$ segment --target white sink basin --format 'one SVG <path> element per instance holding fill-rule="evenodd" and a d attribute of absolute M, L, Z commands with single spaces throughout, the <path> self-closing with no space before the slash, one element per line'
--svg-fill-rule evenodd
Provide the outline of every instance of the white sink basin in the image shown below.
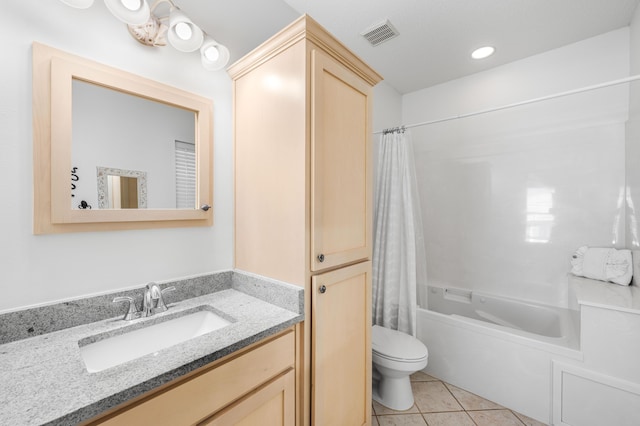
<path fill-rule="evenodd" d="M 183 342 L 227 326 L 231 322 L 207 310 L 201 310 L 189 314 L 137 329 L 88 344 L 80 347 L 80 353 L 88 372 L 98 372 L 123 363 Z"/>

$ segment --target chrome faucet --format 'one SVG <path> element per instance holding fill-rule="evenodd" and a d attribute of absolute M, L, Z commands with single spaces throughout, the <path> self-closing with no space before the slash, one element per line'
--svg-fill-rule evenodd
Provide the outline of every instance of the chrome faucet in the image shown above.
<path fill-rule="evenodd" d="M 143 299 L 142 312 L 142 317 L 146 317 L 156 314 L 154 313 L 164 312 L 168 309 L 163 298 L 163 294 L 170 291 L 174 291 L 175 287 L 171 286 L 161 291 L 156 283 L 151 282 L 146 286 Z"/>
<path fill-rule="evenodd" d="M 123 320 L 128 321 L 134 319 L 141 318 L 141 312 L 137 309 L 134 298 L 130 296 L 123 296 L 121 297 L 117 297 L 113 299 L 112 303 L 123 302 L 128 302 L 128 309 L 126 314 L 124 315 Z"/>
<path fill-rule="evenodd" d="M 142 309 L 138 311 L 134 298 L 129 296 L 117 297 L 113 299 L 113 303 L 125 301 L 129 303 L 127 312 L 123 318 L 126 321 L 143 317 L 151 316 L 157 313 L 166 311 L 168 309 L 164 301 L 163 295 L 167 292 L 174 291 L 175 287 L 173 286 L 160 290 L 159 286 L 155 283 L 152 282 L 146 285 L 142 301 Z"/>

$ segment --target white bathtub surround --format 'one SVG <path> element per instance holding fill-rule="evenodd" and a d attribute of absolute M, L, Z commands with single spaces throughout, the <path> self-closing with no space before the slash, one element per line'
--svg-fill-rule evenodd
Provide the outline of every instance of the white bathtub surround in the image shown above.
<path fill-rule="evenodd" d="M 631 251 L 625 249 L 617 250 L 613 248 L 598 248 L 582 246 L 573 255 L 571 259 L 571 273 L 575 275 L 602 281 L 606 281 L 625 286 L 630 284 L 633 273 L 633 269 Z"/>
<path fill-rule="evenodd" d="M 379 142 L 374 201 L 374 234 L 372 275 L 373 283 L 373 322 L 384 327 L 404 332 L 416 336 L 415 313 L 417 302 L 417 283 L 426 281 L 426 263 L 419 201 L 417 193 L 414 159 L 409 133 L 402 130 L 386 132 L 382 135 Z"/>
<path fill-rule="evenodd" d="M 429 295 L 430 308 L 440 309 L 443 313 L 418 308 L 418 338 L 429 347 L 429 364 L 423 371 L 447 382 L 508 407 L 544 423 L 549 423 L 551 410 L 549 391 L 551 387 L 551 366 L 553 360 L 572 361 L 581 360 L 576 312 L 548 306 L 491 296 L 487 294 L 465 292 L 457 289 L 431 288 Z"/>
<path fill-rule="evenodd" d="M 553 360 L 553 390 L 552 394 L 553 424 L 561 426 L 578 424 L 582 426 L 598 426 L 604 424 L 620 426 L 634 426 L 640 424 L 640 364 L 637 359 L 640 352 L 640 293 L 637 286 L 622 287 L 618 285 L 577 277 L 569 276 L 569 282 L 581 311 L 581 350 L 584 356 L 584 362 Z"/>
<path fill-rule="evenodd" d="M 412 129 L 428 262 L 429 285 L 452 286 L 567 307 L 566 277 L 568 260 L 578 246 L 588 244 L 604 247 L 625 247 L 625 217 L 629 211 L 625 206 L 625 144 L 630 88 L 640 84 L 635 82 L 447 122 Z M 629 30 L 621 29 L 600 36 L 477 74 L 412 93 L 403 96 L 403 122 L 411 124 L 485 110 L 629 77 Z"/>

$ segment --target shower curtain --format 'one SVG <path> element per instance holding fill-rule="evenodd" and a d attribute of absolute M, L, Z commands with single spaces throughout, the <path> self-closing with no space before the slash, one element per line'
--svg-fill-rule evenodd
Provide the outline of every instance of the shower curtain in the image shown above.
<path fill-rule="evenodd" d="M 372 277 L 373 287 L 373 323 L 416 336 L 416 324 L 417 286 L 426 282 L 426 262 L 413 152 L 409 133 L 400 128 L 392 131 L 385 131 L 381 137 L 378 152 L 374 200 L 374 229 Z"/>

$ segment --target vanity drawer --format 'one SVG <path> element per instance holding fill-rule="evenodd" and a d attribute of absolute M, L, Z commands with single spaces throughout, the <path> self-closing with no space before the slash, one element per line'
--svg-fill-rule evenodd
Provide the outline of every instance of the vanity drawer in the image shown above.
<path fill-rule="evenodd" d="M 195 424 L 208 417 L 294 366 L 294 352 L 295 338 L 293 330 L 289 330 L 280 336 L 228 360 L 218 363 L 149 396 L 125 408 L 103 421 L 98 421 L 90 425 L 127 426 L 134 424 L 183 425 Z"/>
<path fill-rule="evenodd" d="M 229 425 L 242 426 L 293 426 L 295 422 L 295 375 L 293 369 L 289 369 L 287 372 L 265 384 L 199 424 L 197 426 L 225 426 Z"/>

